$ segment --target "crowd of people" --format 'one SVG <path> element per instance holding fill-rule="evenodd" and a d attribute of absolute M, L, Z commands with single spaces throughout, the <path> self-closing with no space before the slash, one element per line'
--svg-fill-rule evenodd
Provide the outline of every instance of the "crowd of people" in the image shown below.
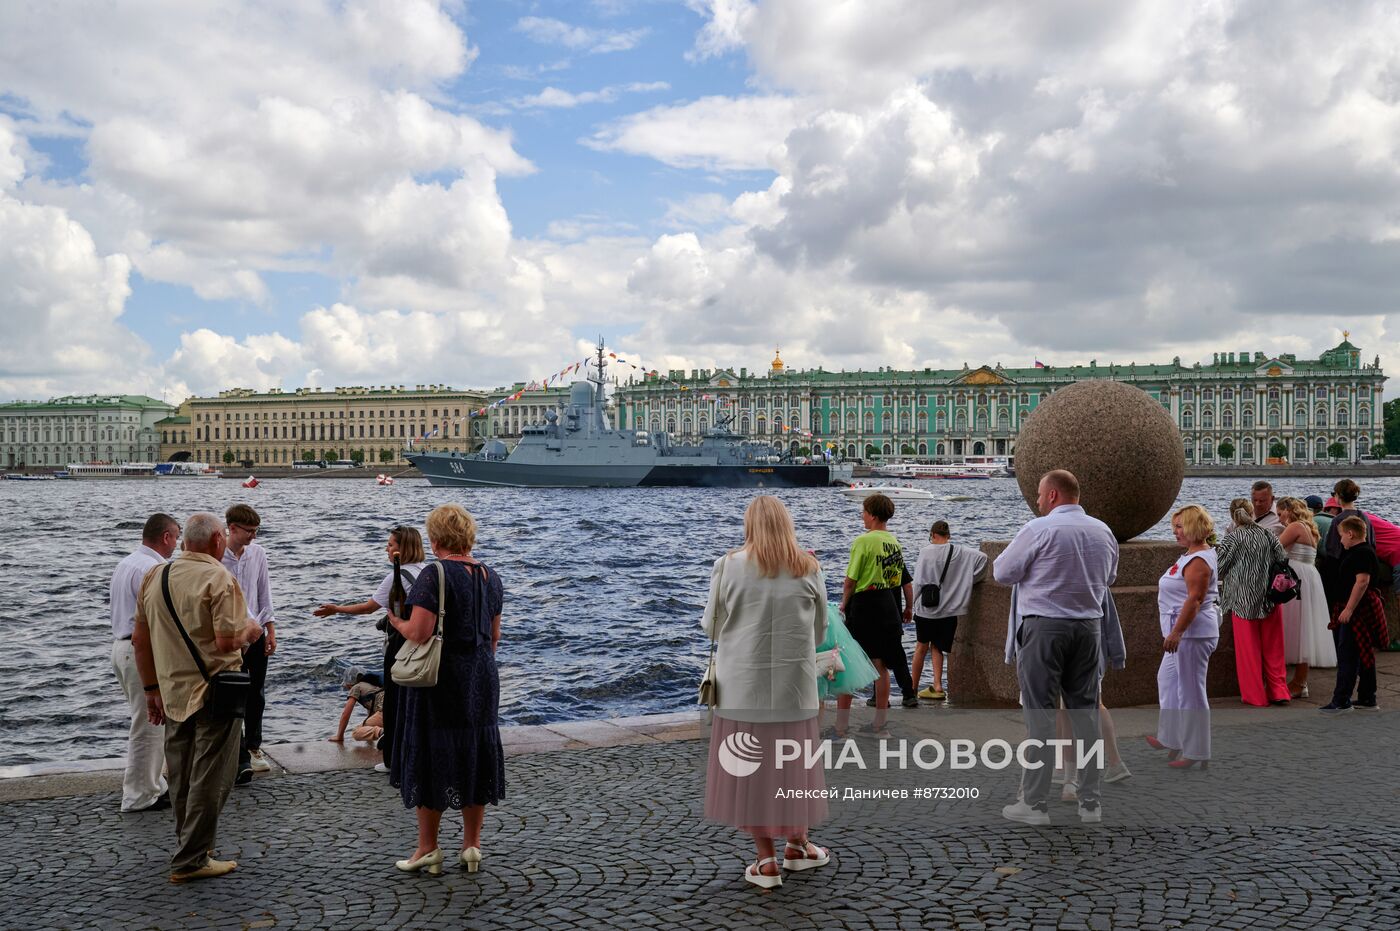
<path fill-rule="evenodd" d="M 154 514 L 144 523 L 141 546 L 118 564 L 110 585 L 114 669 L 129 703 L 130 726 L 121 805 L 128 812 L 173 809 L 178 844 L 170 862 L 170 881 L 180 883 L 226 875 L 238 865 L 215 855 L 219 815 L 234 786 L 271 767 L 261 749 L 267 661 L 277 648 L 266 552 L 254 542 L 261 518 L 250 506 L 229 507 L 223 518 L 203 512 L 190 515 L 183 530 L 182 552 L 174 556 L 182 534 L 179 522 L 169 514 Z M 504 593 L 498 574 L 473 556 L 477 523 L 461 506 L 447 503 L 430 512 L 425 525 L 436 558 L 429 572 L 420 534 L 412 528 L 394 527 L 386 549 L 396 569 L 370 600 L 349 606 L 323 604 L 316 614 L 366 614 L 385 608 L 386 662 L 383 673 L 347 676 L 347 703 L 332 741 L 341 741 L 357 703 L 368 715 L 351 736 L 380 742 L 390 783 L 417 817 L 417 844 L 397 869 L 441 873 L 444 856 L 438 841 L 441 817 L 448 808 L 462 811 L 464 830 L 458 861 L 473 873 L 482 861 L 481 834 L 485 805 L 498 803 L 505 795 L 504 755 L 498 725 L 499 683 L 495 659 Z M 434 659 L 432 675 L 409 688 L 395 685 L 394 665 L 402 644 L 429 647 Z"/>
<path fill-rule="evenodd" d="M 756 854 L 743 879 L 764 889 L 781 885 L 783 872 L 823 867 L 831 857 L 808 833 L 828 815 L 821 768 L 797 767 L 749 780 L 721 764 L 720 751 L 752 736 L 769 748 L 782 738 L 811 742 L 846 737 L 853 698 L 873 683 L 875 712 L 866 732 L 885 737 L 892 675 L 907 707 L 946 699 L 945 665 L 956 644 L 958 622 L 990 564 L 984 552 L 954 543 L 948 522 L 935 521 L 911 571 L 889 523 L 896 511 L 890 498 L 874 492 L 862 502 L 862 532 L 851 541 L 839 602 L 829 602 L 820 564 L 799 542 L 791 516 L 779 498 L 757 495 L 744 513 L 744 544 L 715 561 L 702 626 L 714 645 L 706 683 L 713 717 L 705 815 L 751 834 Z M 1242 702 L 1278 706 L 1308 695 L 1313 671 L 1336 666 L 1336 683 L 1324 714 L 1377 708 L 1375 653 L 1388 643 L 1382 593 L 1400 562 L 1400 528 L 1358 508 L 1359 486 L 1343 479 L 1328 498 L 1275 497 L 1267 481 L 1229 504 L 1229 530 L 1219 537 L 1207 508 L 1190 503 L 1171 514 L 1172 532 L 1183 552 L 1159 579 L 1159 728 L 1148 740 L 1176 770 L 1208 765 L 1211 754 L 1207 673 L 1228 611 Z M 254 509 L 239 503 L 224 514 L 194 513 L 184 529 L 168 514 L 153 514 L 143 528 L 142 545 L 118 564 L 111 581 L 112 661 L 131 714 L 122 811 L 174 810 L 178 845 L 170 863 L 172 883 L 223 875 L 237 866 L 214 855 L 219 814 L 232 788 L 270 766 L 261 748 L 267 662 L 277 647 L 267 553 L 255 541 L 262 521 Z M 504 594 L 500 576 L 474 556 L 477 522 L 458 504 L 436 507 L 425 521 L 433 561 L 414 527 L 392 527 L 384 549 L 393 567 L 364 602 L 319 605 L 315 616 L 383 614 L 384 672 L 346 675 L 346 702 L 332 741 L 343 741 L 356 706 L 367 712 L 351 738 L 377 742 L 390 783 L 417 817 L 417 844 L 397 869 L 440 873 L 445 857 L 438 838 L 444 810 L 462 811 L 461 865 L 474 872 L 480 864 L 484 806 L 505 798 L 505 769 L 498 722 L 499 682 L 495 658 Z M 1111 593 L 1118 569 L 1119 546 L 1108 526 L 1083 511 L 1076 476 L 1056 469 L 1038 482 L 1037 511 L 989 568 L 997 582 L 1013 587 L 1005 657 L 1016 666 L 1027 733 L 1039 742 L 1006 819 L 1047 825 L 1049 795 L 1057 783 L 1085 823 L 1102 820 L 1101 784 L 1128 778 L 1101 698 L 1105 674 L 1126 664 L 1123 634 Z M 1056 767 L 1050 739 L 1057 735 L 1085 742 L 1107 738 L 1108 770 Z M 431 683 L 399 684 L 404 653 L 431 644 L 437 669 Z M 836 699 L 835 726 L 822 735 L 819 724 L 827 698 Z M 916 634 L 912 670 L 902 637 L 911 622 Z M 920 689 L 927 660 L 933 678 Z"/>

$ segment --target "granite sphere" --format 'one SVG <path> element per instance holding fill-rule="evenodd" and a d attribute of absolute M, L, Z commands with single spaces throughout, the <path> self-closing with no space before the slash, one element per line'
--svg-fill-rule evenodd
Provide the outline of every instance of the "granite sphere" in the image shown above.
<path fill-rule="evenodd" d="M 1072 471 L 1081 484 L 1081 503 L 1087 513 L 1107 523 L 1119 541 L 1127 541 L 1153 527 L 1173 506 L 1184 478 L 1185 464 L 1181 434 L 1169 413 L 1147 393 L 1134 386 L 1107 380 L 1080 381 L 1057 390 L 1044 399 L 1022 426 L 1015 449 L 1015 467 L 1019 488 L 1034 514 L 1040 477 L 1054 468 Z"/>

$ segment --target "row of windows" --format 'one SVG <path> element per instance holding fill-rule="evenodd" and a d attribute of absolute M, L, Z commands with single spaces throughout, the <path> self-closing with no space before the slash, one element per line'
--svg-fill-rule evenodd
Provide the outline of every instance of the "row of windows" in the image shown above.
<path fill-rule="evenodd" d="M 275 426 L 263 426 L 235 427 L 224 429 L 217 427 L 208 428 L 200 427 L 195 429 L 195 442 L 209 441 L 255 439 L 287 440 L 372 438 L 376 436 L 375 425 L 321 425 Z M 431 428 L 421 424 L 405 424 L 389 425 L 379 424 L 377 434 L 379 438 L 421 436 Z M 462 423 L 458 422 L 451 425 L 451 435 L 462 436 Z M 167 438 L 163 441 L 170 445 L 171 440 Z M 180 442 L 186 442 L 182 434 Z"/>
<path fill-rule="evenodd" d="M 18 430 L 12 427 L 8 431 L 8 442 L 13 443 L 42 442 L 88 442 L 88 432 L 86 428 L 80 427 L 76 429 L 69 427 L 66 432 L 62 429 L 34 428 L 32 432 L 22 428 Z M 94 440 L 107 441 L 119 440 L 135 441 L 137 430 L 127 429 L 123 438 L 121 429 L 109 428 L 100 430 L 93 428 L 92 435 Z"/>
<path fill-rule="evenodd" d="M 195 420 L 199 422 L 239 422 L 252 421 L 263 422 L 268 421 L 346 419 L 428 417 L 428 409 L 401 409 L 397 411 L 380 409 L 377 412 L 359 408 L 358 412 L 344 410 L 334 411 L 298 412 L 281 412 L 280 418 L 275 411 L 270 417 L 268 412 L 234 412 L 223 412 L 221 419 L 218 413 L 212 414 L 205 412 L 196 413 Z M 453 408 L 450 416 L 461 417 L 461 408 Z M 431 416 L 436 419 L 439 415 L 439 409 L 432 409 Z M 449 416 L 448 409 L 444 408 L 440 410 L 443 417 Z"/>
<path fill-rule="evenodd" d="M 1320 405 L 1314 412 L 1313 425 L 1321 427 L 1331 426 L 1350 427 L 1350 415 L 1345 408 L 1337 409 L 1334 424 L 1329 424 L 1329 411 Z M 1188 409 L 1181 412 L 1180 421 L 1183 429 L 1196 429 L 1196 416 L 1194 410 Z M 1200 413 L 1200 428 L 1213 430 L 1215 423 L 1215 412 L 1211 409 L 1206 409 Z M 1253 428 L 1255 424 L 1255 414 L 1252 407 L 1247 407 L 1241 412 L 1240 419 L 1242 428 Z M 1370 407 L 1362 406 L 1358 411 L 1357 426 L 1370 426 L 1372 422 Z M 1276 407 L 1268 409 L 1267 422 L 1269 428 L 1276 429 L 1280 426 L 1280 410 Z M 1220 414 L 1220 425 L 1224 428 L 1234 427 L 1234 410 L 1227 408 Z M 1294 424 L 1298 426 L 1309 426 L 1307 409 L 1299 407 L 1294 412 Z"/>
<path fill-rule="evenodd" d="M 1333 388 L 1329 386 L 1316 386 L 1313 392 L 1316 399 L 1326 399 Z M 1195 389 L 1188 387 L 1181 389 L 1181 401 L 1186 402 L 1194 401 L 1195 396 Z M 1224 387 L 1221 391 L 1221 399 L 1226 401 L 1235 400 L 1235 389 Z M 1214 400 L 1215 388 L 1203 388 L 1200 392 L 1202 400 L 1209 401 Z M 1278 400 L 1280 393 L 1280 388 L 1271 386 L 1268 390 L 1268 400 Z M 1240 392 L 1242 399 L 1252 394 L 1254 390 L 1247 388 L 1242 388 Z M 1295 397 L 1302 398 L 1309 389 L 1301 388 L 1294 391 Z M 1340 392 L 1344 392 L 1345 388 L 1336 388 Z"/>

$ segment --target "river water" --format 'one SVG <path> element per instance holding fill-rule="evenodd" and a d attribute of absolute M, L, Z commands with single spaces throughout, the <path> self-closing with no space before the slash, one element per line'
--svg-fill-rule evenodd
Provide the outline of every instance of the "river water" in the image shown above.
<path fill-rule="evenodd" d="M 401 522 L 420 526 L 432 506 L 456 500 L 480 521 L 477 555 L 501 573 L 506 593 L 500 653 L 502 723 L 523 724 L 679 710 L 691 707 L 707 651 L 699 625 L 713 559 L 742 542 L 742 514 L 752 489 L 447 489 L 408 479 L 386 488 L 361 480 L 286 479 L 266 481 L 254 491 L 220 479 L 0 482 L 0 581 L 8 594 L 0 608 L 7 643 L 0 656 L 0 765 L 121 756 L 125 749 L 126 707 L 111 667 L 107 589 L 115 562 L 137 546 L 147 514 L 164 510 L 184 520 L 191 512 L 250 502 L 263 518 L 258 541 L 268 549 L 279 646 L 269 665 L 266 743 L 324 738 L 331 735 L 343 700 L 341 673 L 351 664 L 378 668 L 382 641 L 371 617 L 314 618 L 310 611 L 321 602 L 351 603 L 368 599 L 388 570 L 382 551 L 389 527 Z M 1030 515 L 1013 480 L 924 482 L 942 500 L 901 505 L 890 526 L 914 558 L 933 519 L 948 519 L 959 543 L 1008 538 Z M 861 531 L 858 504 L 832 489 L 794 489 L 778 493 L 792 510 L 803 544 L 818 552 L 835 598 L 851 538 Z M 1179 501 L 1205 503 L 1219 519 L 1229 499 L 1249 488 L 1233 479 L 1188 479 Z M 1400 478 L 1365 480 L 1362 504 L 1385 517 L 1400 516 Z M 1276 482 L 1279 494 L 1326 494 L 1333 480 L 1295 479 Z M 1165 520 L 1144 537 L 1170 538 Z"/>

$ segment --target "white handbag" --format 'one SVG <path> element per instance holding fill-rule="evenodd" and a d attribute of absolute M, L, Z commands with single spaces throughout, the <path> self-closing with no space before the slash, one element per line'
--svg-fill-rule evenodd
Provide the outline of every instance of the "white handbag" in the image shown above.
<path fill-rule="evenodd" d="M 816 652 L 816 669 L 818 677 L 824 677 L 831 681 L 836 674 L 845 671 L 845 667 L 841 657 L 839 648 L 834 648 L 827 650 Z"/>
<path fill-rule="evenodd" d="M 445 611 L 445 572 L 441 561 L 436 561 L 435 566 L 438 574 L 439 588 L 439 601 L 436 625 L 433 636 L 423 643 L 407 641 L 397 651 L 391 672 L 392 678 L 396 684 L 406 687 L 428 688 L 437 685 L 441 660 L 443 623 Z"/>

